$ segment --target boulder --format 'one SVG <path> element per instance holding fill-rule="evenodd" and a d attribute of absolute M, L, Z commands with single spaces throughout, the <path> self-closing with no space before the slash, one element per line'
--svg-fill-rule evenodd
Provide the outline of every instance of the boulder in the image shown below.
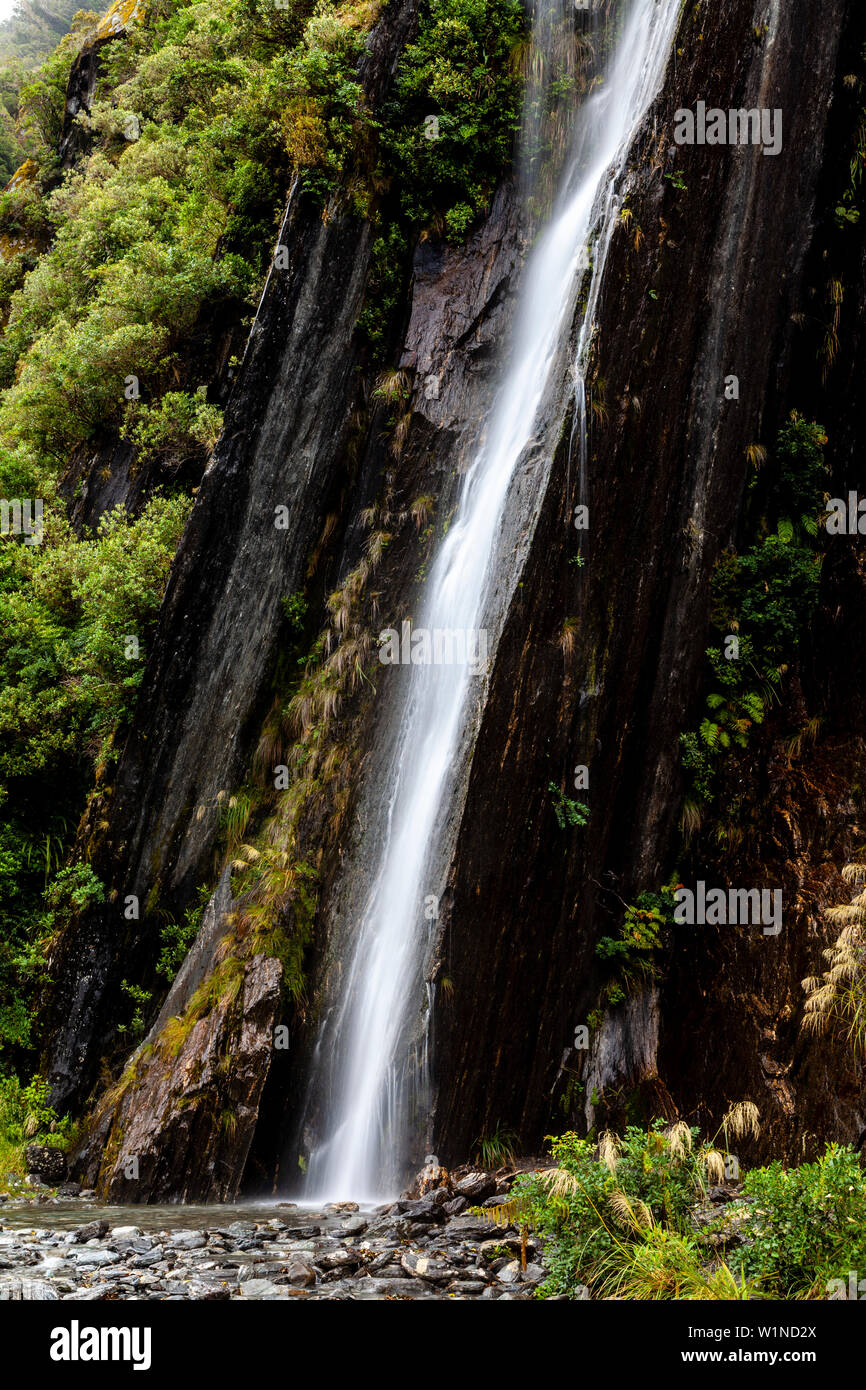
<path fill-rule="evenodd" d="M 400 1263 L 403 1270 L 410 1276 L 435 1284 L 445 1283 L 453 1279 L 456 1271 L 446 1261 L 413 1252 L 402 1254 Z"/>
<path fill-rule="evenodd" d="M 315 1274 L 311 1266 L 298 1256 L 294 1256 L 288 1261 L 284 1272 L 279 1281 L 281 1284 L 285 1283 L 298 1287 L 308 1287 L 315 1284 Z"/>
<path fill-rule="evenodd" d="M 491 1233 L 491 1223 L 471 1215 L 462 1215 L 453 1218 L 448 1222 L 446 1233 L 449 1240 L 457 1241 L 466 1240 L 485 1240 L 489 1238 Z"/>
<path fill-rule="evenodd" d="M 468 1202 L 476 1205 L 495 1194 L 496 1190 L 496 1181 L 490 1174 L 479 1171 L 468 1173 L 455 1184 L 456 1193 L 466 1198 Z"/>
<path fill-rule="evenodd" d="M 182 1230 L 174 1233 L 172 1237 L 172 1245 L 179 1250 L 192 1250 L 207 1247 L 207 1239 L 206 1234 L 200 1231 L 188 1230 Z"/>
<path fill-rule="evenodd" d="M 240 988 L 220 992 L 212 1009 L 189 1026 L 177 1047 L 162 1044 L 160 1034 L 147 1053 L 140 1048 L 127 1068 L 128 1082 L 121 1095 L 106 1093 L 76 1158 L 77 1171 L 87 1182 L 98 1176 L 100 1198 L 111 1203 L 154 1203 L 167 1200 L 228 1203 L 235 1200 L 255 1129 L 260 1098 L 273 1056 L 273 1031 L 281 1009 L 282 966 L 277 959 L 257 954 L 237 968 L 242 972 Z M 234 1117 L 232 1127 L 221 1122 L 226 1113 Z"/>
<path fill-rule="evenodd" d="M 25 1146 L 24 1154 L 28 1175 L 34 1175 L 47 1184 L 53 1186 L 63 1181 L 67 1175 L 67 1161 L 64 1153 L 56 1148 L 34 1144 Z"/>
<path fill-rule="evenodd" d="M 72 1236 L 72 1243 L 79 1244 L 85 1243 L 92 1239 L 100 1239 L 106 1235 L 109 1229 L 109 1222 L 102 1220 L 94 1220 L 75 1230 Z"/>

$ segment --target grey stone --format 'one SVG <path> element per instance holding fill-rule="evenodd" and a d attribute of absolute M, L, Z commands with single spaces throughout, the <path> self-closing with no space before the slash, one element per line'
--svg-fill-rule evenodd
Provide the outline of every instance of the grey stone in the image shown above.
<path fill-rule="evenodd" d="M 55 1301 L 59 1299 L 58 1292 L 45 1280 L 27 1279 L 14 1279 L 0 1282 L 0 1301 Z"/>
<path fill-rule="evenodd" d="M 109 1229 L 109 1222 L 102 1220 L 97 1220 L 86 1224 L 75 1231 L 72 1238 L 77 1243 L 85 1243 L 92 1239 L 99 1239 L 106 1235 Z"/>
<path fill-rule="evenodd" d="M 496 1181 L 491 1175 L 481 1171 L 473 1171 L 454 1184 L 456 1193 L 464 1197 L 473 1204 L 478 1204 L 496 1193 Z"/>
<path fill-rule="evenodd" d="M 175 1232 L 172 1236 L 172 1245 L 180 1249 L 187 1250 L 193 1250 L 202 1248 L 207 1245 L 207 1237 L 203 1232 L 182 1230 Z"/>
<path fill-rule="evenodd" d="M 65 1155 L 60 1149 L 46 1146 L 32 1144 L 25 1146 L 24 1155 L 28 1174 L 35 1174 L 43 1181 L 53 1186 L 64 1180 L 67 1175 L 68 1167 Z"/>

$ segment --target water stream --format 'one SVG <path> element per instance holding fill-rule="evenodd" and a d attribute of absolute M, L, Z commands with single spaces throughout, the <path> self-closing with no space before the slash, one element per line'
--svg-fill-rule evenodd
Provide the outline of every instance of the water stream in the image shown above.
<path fill-rule="evenodd" d="M 492 658 L 499 633 L 484 626 L 491 616 L 491 592 L 507 568 L 501 552 L 504 514 L 513 501 L 512 480 L 535 439 L 539 409 L 572 330 L 577 295 L 586 274 L 588 245 L 592 267 L 574 371 L 583 479 L 585 472 L 584 360 L 593 332 L 597 296 L 609 243 L 621 208 L 621 176 L 633 137 L 662 82 L 681 0 L 631 0 L 621 21 L 621 34 L 601 85 L 575 114 L 563 177 L 550 221 L 537 240 L 525 268 L 510 349 L 480 445 L 462 483 L 456 514 L 431 568 L 416 631 L 464 633 Z M 352 960 L 345 974 L 328 1067 L 332 1081 L 328 1129 L 309 1165 L 307 1191 L 318 1203 L 333 1199 L 380 1200 L 399 1189 L 410 1113 L 407 1083 L 406 1043 L 411 1019 L 425 1010 L 419 994 L 420 964 L 428 949 L 432 926 L 423 908 L 430 891 L 429 872 L 461 760 L 472 754 L 465 735 L 473 702 L 482 699 L 485 679 L 467 662 L 413 664 L 400 711 L 393 721 L 384 828 L 369 891 L 357 928 Z M 562 0 L 538 0 L 533 29 L 540 45 L 558 27 L 551 21 L 562 14 Z M 524 133 L 538 134 L 534 117 L 524 120 Z"/>

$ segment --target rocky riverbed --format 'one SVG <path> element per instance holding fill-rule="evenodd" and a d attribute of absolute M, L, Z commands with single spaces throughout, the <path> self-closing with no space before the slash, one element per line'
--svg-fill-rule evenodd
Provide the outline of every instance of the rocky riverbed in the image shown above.
<path fill-rule="evenodd" d="M 545 1277 L 541 1242 L 530 1235 L 522 1261 L 520 1234 L 513 1228 L 501 1229 L 467 1209 L 476 1203 L 503 1201 L 509 1183 L 486 1174 L 469 1174 L 455 1185 L 365 1211 L 352 1202 L 332 1203 L 319 1212 L 284 1202 L 256 1206 L 162 1207 L 98 1207 L 93 1196 L 38 1190 L 32 1197 L 11 1199 L 0 1205 L 0 1300 L 126 1300 L 331 1299 L 404 1300 L 442 1299 L 527 1300 Z"/>

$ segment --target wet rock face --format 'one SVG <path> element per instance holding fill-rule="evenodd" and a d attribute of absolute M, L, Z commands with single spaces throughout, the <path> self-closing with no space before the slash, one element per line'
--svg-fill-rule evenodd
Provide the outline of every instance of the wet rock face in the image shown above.
<path fill-rule="evenodd" d="M 515 186 L 508 181 L 494 194 L 489 217 L 463 247 L 421 241 L 414 258 L 411 306 L 400 362 L 410 384 L 406 410 L 412 421 L 409 436 L 399 460 L 400 495 L 406 503 L 423 494 L 432 498 L 432 513 L 441 527 L 449 515 L 495 389 L 501 350 L 508 339 L 525 245 Z M 389 775 L 391 700 L 385 690 L 395 691 L 404 673 L 389 669 L 358 742 L 365 755 L 337 858 L 324 874 L 314 963 L 310 966 L 319 1016 L 326 1016 L 340 998 L 346 957 L 362 905 L 375 846 L 387 800 L 381 791 Z M 423 598 L 418 529 L 411 521 L 395 534 L 376 586 L 381 591 L 376 622 L 379 631 L 415 611 Z M 295 1095 L 288 1094 L 285 1078 L 270 1102 L 276 1128 L 314 1134 L 321 1112 L 318 1088 L 306 1084 L 310 1074 L 310 1055 L 317 1038 L 317 1027 L 298 1030 L 294 1061 Z M 382 473 L 394 467 L 393 459 L 374 441 L 385 425 L 378 420 L 370 431 L 371 442 L 358 491 L 358 504 L 368 505 L 376 497 Z M 321 1067 L 316 1080 L 327 1090 Z M 414 1159 L 422 1161 L 423 1140 Z"/>
<path fill-rule="evenodd" d="M 481 1133 L 509 1124 L 530 1144 L 561 1123 L 557 1089 L 575 1030 L 596 1002 L 595 941 L 621 921 L 621 905 L 669 870 L 681 792 L 679 745 L 701 676 L 709 581 L 716 558 L 737 533 L 750 442 L 771 440 L 795 398 L 795 316 L 808 309 L 805 275 L 820 210 L 818 188 L 849 3 L 794 0 L 778 9 L 770 35 L 756 39 L 753 0 L 729 0 L 701 33 L 686 9 L 666 86 L 637 139 L 627 185 L 632 221 L 616 229 L 601 294 L 592 367 L 594 411 L 586 480 L 569 450 L 573 384 L 564 372 L 548 408 L 562 432 L 497 655 L 452 868 L 438 968 L 454 985 L 436 996 L 437 1146 L 448 1161 L 463 1159 Z M 358 465 L 349 463 L 347 438 L 360 358 L 352 338 L 370 257 L 370 227 L 341 213 L 327 221 L 295 191 L 279 236 L 289 264 L 269 277 L 215 458 L 205 476 L 169 584 L 134 726 L 111 789 L 92 807 L 91 822 L 108 821 L 108 838 L 94 838 L 93 866 L 111 889 L 174 908 L 186 903 L 214 849 L 219 793 L 240 783 L 270 695 L 271 675 L 283 640 L 280 600 L 300 589 L 329 514 L 341 512 L 330 572 L 342 572 L 360 533 L 358 519 L 395 463 L 378 439 L 385 422 L 375 415 Z M 714 950 L 702 941 L 654 997 L 609 1020 L 598 1042 L 586 1089 L 642 1084 L 657 1115 L 705 1103 L 709 1113 L 748 1086 L 781 1150 L 792 1138 L 787 1118 L 829 1091 L 824 1061 L 795 1078 L 792 998 L 814 962 L 803 949 L 770 959 L 763 943 Z M 117 1200 L 228 1196 L 238 1189 L 270 1063 L 263 1047 L 273 984 L 258 965 L 242 986 L 255 1020 L 247 1034 L 230 1008 L 197 1023 L 169 1067 L 143 1055 L 128 1091 L 99 1109 L 80 1161 L 80 1176 Z M 497 192 L 488 220 L 462 249 L 424 242 L 417 249 L 408 326 L 398 361 L 411 378 L 411 429 L 399 463 L 402 499 L 435 493 L 437 517 L 446 517 L 490 399 L 524 249 L 513 188 Z M 56 984 L 47 1068 L 62 1109 L 87 1097 L 118 1014 L 118 981 L 147 950 L 154 919 L 130 926 L 111 902 L 68 930 L 50 964 Z M 374 842 L 388 707 L 381 699 L 362 739 L 367 768 L 338 855 L 358 871 L 325 874 L 312 991 L 320 1017 L 335 1000 L 367 870 L 357 826 Z M 785 149 L 776 159 L 750 149 L 675 148 L 674 112 L 699 100 L 784 109 Z M 372 100 L 384 92 L 415 16 L 412 3 L 389 6 L 372 37 L 363 77 Z M 276 1141 L 299 1117 L 312 1035 L 307 1031 L 266 1101 L 270 1173 Z M 397 534 L 382 570 L 383 622 L 403 615 L 417 596 L 418 540 Z M 443 1205 L 419 1190 L 401 1220 L 468 1238 L 480 1233 L 466 1206 L 487 1198 L 457 1189 Z M 571 796 L 574 765 L 590 767 L 590 824 L 581 832 L 557 827 L 546 788 L 552 779 Z M 810 856 L 840 851 L 847 795 L 841 786 L 831 815 L 809 823 L 798 849 L 803 883 Z M 318 1262 L 298 1248 L 299 1290 L 344 1278 L 345 1250 Z M 239 1071 L 234 1135 L 218 1126 L 224 1060 Z M 857 1105 L 845 1082 L 820 1123 L 845 1138 Z M 390 1281 L 419 1280 L 416 1251 L 381 1250 Z M 578 502 L 591 508 L 583 569 L 571 565 L 579 538 L 570 521 Z M 843 399 L 836 414 L 849 455 L 865 443 Z M 123 1174 L 133 1135 L 150 1166 L 136 1187 Z M 709 997 L 726 1044 L 717 1047 L 699 1019 Z M 721 383 L 729 371 L 740 377 L 740 401 L 725 402 Z M 289 530 L 273 526 L 278 503 L 290 507 Z M 798 920 L 817 938 L 815 918 L 801 902 Z M 858 645 L 855 621 L 838 649 Z M 360 1286 L 384 1277 L 364 1264 Z M 827 683 L 840 658 L 827 647 Z"/>
<path fill-rule="evenodd" d="M 85 46 L 72 65 L 66 93 L 64 117 L 58 151 L 62 165 L 67 168 L 85 151 L 86 143 L 82 129 L 76 118 L 82 111 L 89 112 L 100 73 L 100 54 L 110 38 L 104 38 L 99 41 Z"/>
<path fill-rule="evenodd" d="M 326 226 L 301 199 L 293 199 L 282 234 L 292 257 L 289 271 L 273 271 L 249 344 L 243 382 L 228 412 L 225 434 L 204 479 L 167 588 L 158 633 L 147 667 L 137 717 L 104 815 L 112 829 L 97 851 L 95 870 L 123 896 L 134 893 L 142 903 L 184 901 L 202 870 L 219 820 L 217 793 L 237 784 L 281 638 L 281 598 L 301 589 L 308 554 L 320 533 L 329 496 L 340 462 L 340 447 L 355 359 L 346 346 L 361 303 L 370 230 L 339 217 Z M 62 942 L 53 966 L 59 985 L 51 1074 L 58 1100 L 65 1104 L 89 1086 L 96 1048 L 110 1022 L 104 993 L 126 948 L 118 912 L 93 913 Z M 291 530 L 276 529 L 275 507 L 290 508 Z"/>
<path fill-rule="evenodd" d="M 496 192 L 488 218 L 466 247 L 455 248 L 432 240 L 420 243 L 414 259 L 411 313 L 400 364 L 416 374 L 412 410 L 440 432 L 448 431 L 441 443 L 453 441 L 449 461 L 452 467 L 465 463 L 465 448 L 471 448 L 477 438 L 479 418 L 483 412 L 487 385 L 507 332 L 524 249 L 518 221 L 518 209 L 513 184 L 504 184 Z"/>
<path fill-rule="evenodd" d="M 100 815 L 112 828 L 93 850 L 94 870 L 123 897 L 134 893 L 143 904 L 184 905 L 207 870 L 219 817 L 218 793 L 239 783 L 270 692 L 270 681 L 283 635 L 280 600 L 303 588 L 308 560 L 346 476 L 345 443 L 359 357 L 352 336 L 363 298 L 371 247 L 370 225 L 343 212 L 323 221 L 319 207 L 294 189 L 279 234 L 286 268 L 272 268 L 247 346 L 238 385 L 226 412 L 224 433 L 204 478 L 164 598 L 159 629 L 149 656 L 136 721 Z M 56 1103 L 65 1109 L 88 1094 L 100 1051 L 109 1044 L 119 1002 L 119 970 L 148 936 L 142 924 L 130 933 L 113 907 L 75 924 L 58 944 L 51 966 L 56 985 L 48 1066 Z M 362 63 L 362 79 L 372 101 L 386 86 L 415 15 L 413 0 L 389 8 Z M 289 529 L 277 529 L 276 507 L 288 508 Z"/>
<path fill-rule="evenodd" d="M 172 1046 L 167 1047 L 157 1034 L 155 1045 L 143 1045 L 130 1065 L 131 1076 L 117 1101 L 110 1091 L 93 1119 L 87 1139 L 73 1164 L 83 1183 L 94 1188 L 108 1202 L 231 1201 L 237 1194 L 256 1120 L 259 1101 L 272 1054 L 273 1031 L 279 1017 L 282 968 L 278 961 L 257 955 L 247 964 L 237 994 L 230 990 Z"/>
<path fill-rule="evenodd" d="M 89 113 L 101 73 L 103 50 L 113 39 L 126 34 L 130 25 L 142 17 L 144 10 L 143 0 L 116 0 L 90 34 L 72 65 L 67 86 L 63 122 L 58 150 L 62 167 L 70 167 L 81 154 L 87 152 L 88 144 L 87 137 L 76 117 L 83 111 Z"/>
<path fill-rule="evenodd" d="M 597 1000 L 594 942 L 621 922 L 622 901 L 662 882 L 672 866 L 682 788 L 678 734 L 688 728 L 703 667 L 709 582 L 716 557 L 735 539 L 750 441 L 771 440 L 793 405 L 808 411 L 811 402 L 790 395 L 795 364 L 795 316 L 809 305 L 805 270 L 818 214 L 816 203 L 834 92 L 846 69 L 842 40 L 851 8 L 841 0 L 818 12 L 801 2 L 778 7 L 770 34 L 756 42 L 752 0 L 732 0 L 699 32 L 685 9 L 677 42 L 678 58 L 636 144 L 627 186 L 632 219 L 615 233 L 601 293 L 592 366 L 595 396 L 585 494 L 568 447 L 568 388 L 563 385 L 561 410 L 566 423 L 531 550 L 500 646 L 472 769 L 446 909 L 441 971 L 453 984 L 437 1008 L 438 1104 L 434 1144 L 447 1161 L 465 1154 L 477 1133 L 510 1123 L 531 1144 L 561 1117 L 553 1103 L 563 1063 L 579 1066 L 572 1039 Z M 692 1015 L 683 977 L 659 1003 L 661 1083 L 687 1111 L 704 1100 L 713 1114 L 729 1095 L 752 1094 L 770 1123 L 784 1114 L 783 1089 L 751 1074 L 757 1039 L 749 1020 L 749 954 L 745 949 L 728 977 L 700 970 L 702 997 L 725 999 L 725 1043 L 721 1056 Z M 773 159 L 752 148 L 675 147 L 673 114 L 701 98 L 731 106 L 784 108 L 785 150 Z M 590 821 L 585 830 L 559 830 L 546 791 L 551 779 L 573 797 L 575 766 L 588 766 Z M 795 953 L 780 951 L 762 967 L 766 1007 L 774 1017 L 800 996 Z M 570 523 L 578 502 L 591 509 L 582 569 L 568 565 L 580 538 Z M 683 1045 L 685 1016 L 707 1047 L 700 1065 Z M 841 1139 L 857 1132 L 850 1102 L 835 1115 L 834 1131 Z M 642 1051 L 631 1081 L 653 1080 L 653 1060 Z M 739 376 L 740 400 L 724 400 L 724 377 Z M 800 908 L 790 930 L 809 932 L 809 918 Z M 562 644 L 563 625 L 569 618 L 573 642 Z"/>

